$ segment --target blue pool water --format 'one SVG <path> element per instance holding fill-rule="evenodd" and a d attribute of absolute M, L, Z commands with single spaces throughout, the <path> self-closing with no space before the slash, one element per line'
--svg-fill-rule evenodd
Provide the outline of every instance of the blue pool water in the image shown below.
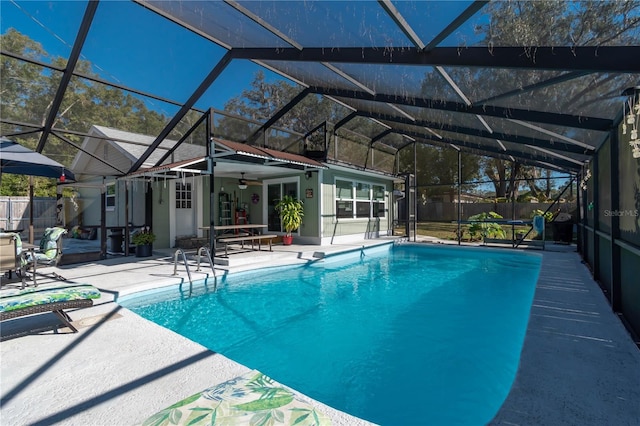
<path fill-rule="evenodd" d="M 266 269 L 251 273 L 233 274 L 220 281 L 216 292 L 201 286 L 197 297 L 187 298 L 176 289 L 160 294 L 144 294 L 120 302 L 136 313 L 251 368 L 257 369 L 279 381 L 335 408 L 382 425 L 481 425 L 491 420 L 505 399 L 515 377 L 541 261 L 539 254 L 476 248 L 400 244 L 331 257 L 310 266 Z"/>

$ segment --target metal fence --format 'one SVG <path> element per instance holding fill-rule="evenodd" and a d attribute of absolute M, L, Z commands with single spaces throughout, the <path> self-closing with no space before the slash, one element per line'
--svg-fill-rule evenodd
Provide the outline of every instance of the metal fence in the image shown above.
<path fill-rule="evenodd" d="M 0 199 L 0 227 L 4 230 L 21 230 L 28 231 L 30 222 L 30 202 L 29 197 L 12 197 L 2 196 Z M 34 197 L 33 202 L 33 213 L 34 235 L 41 235 L 47 227 L 51 227 L 56 225 L 56 198 L 50 197 Z"/>
<path fill-rule="evenodd" d="M 588 165 L 588 170 L 581 172 L 580 219 L 578 226 L 578 250 L 592 271 L 594 279 L 598 282 L 613 309 L 630 331 L 636 342 L 640 347 L 640 167 L 629 146 L 630 134 L 623 132 L 620 125 L 610 132 L 610 137 L 598 150 L 597 154 Z"/>

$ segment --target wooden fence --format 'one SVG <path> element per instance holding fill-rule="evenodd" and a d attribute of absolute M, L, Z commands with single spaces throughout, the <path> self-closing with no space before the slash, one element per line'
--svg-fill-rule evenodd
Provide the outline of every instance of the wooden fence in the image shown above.
<path fill-rule="evenodd" d="M 461 213 L 462 220 L 466 220 L 471 216 L 485 212 L 493 211 L 499 214 L 506 219 L 530 219 L 533 211 L 537 209 L 545 211 L 552 203 L 515 203 L 515 206 L 510 203 L 460 203 Z M 427 202 L 426 204 L 418 203 L 418 209 L 417 220 L 420 222 L 437 221 L 457 221 L 458 217 L 458 203 L 442 202 Z M 557 211 L 559 208 L 562 212 L 573 213 L 576 207 L 575 201 L 570 203 L 562 203 L 556 204 L 552 210 Z M 512 217 L 514 206 L 515 208 L 515 213 Z"/>
<path fill-rule="evenodd" d="M 28 232 L 30 221 L 29 197 L 14 197 L 0 196 L 0 228 L 7 230 L 23 230 Z M 56 198 L 52 197 L 34 197 L 33 213 L 34 235 L 41 235 L 47 227 L 51 227 L 56 225 Z"/>

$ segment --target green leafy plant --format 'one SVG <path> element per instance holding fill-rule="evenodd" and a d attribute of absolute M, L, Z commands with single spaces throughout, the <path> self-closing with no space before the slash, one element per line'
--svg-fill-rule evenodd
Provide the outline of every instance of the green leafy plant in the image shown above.
<path fill-rule="evenodd" d="M 542 216 L 545 218 L 545 222 L 548 223 L 552 221 L 553 221 L 554 216 L 553 212 L 549 211 L 548 210 L 545 214 L 543 210 L 538 209 L 534 209 L 531 213 L 530 217 L 533 218 L 536 216 Z"/>
<path fill-rule="evenodd" d="M 485 212 L 468 217 L 468 220 L 475 222 L 468 225 L 468 231 L 473 239 L 479 236 L 483 239 L 488 238 L 506 238 L 506 234 L 503 228 L 498 223 L 487 221 L 489 219 L 501 219 L 504 217 L 492 211 L 490 212 Z"/>
<path fill-rule="evenodd" d="M 288 195 L 285 195 L 275 206 L 275 210 L 279 214 L 282 224 L 287 236 L 291 236 L 292 232 L 300 227 L 302 223 L 302 219 L 304 215 L 303 208 L 303 202 Z"/>
<path fill-rule="evenodd" d="M 142 230 L 132 235 L 132 240 L 133 244 L 138 245 L 146 245 L 151 244 L 155 241 L 156 237 L 148 228 L 143 228 Z"/>

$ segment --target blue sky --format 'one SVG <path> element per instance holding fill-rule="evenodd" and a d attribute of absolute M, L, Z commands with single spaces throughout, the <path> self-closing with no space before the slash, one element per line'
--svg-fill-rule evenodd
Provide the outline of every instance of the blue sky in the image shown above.
<path fill-rule="evenodd" d="M 224 49 L 205 39 L 130 1 L 116 0 L 101 0 L 82 52 L 83 58 L 94 64 L 94 71 L 104 79 L 179 102 L 184 103 L 225 53 Z M 381 25 L 391 24 L 391 18 L 383 13 L 376 1 L 366 2 L 314 2 L 291 4 L 286 7 L 275 6 L 277 2 L 247 2 L 243 5 L 265 15 L 276 25 L 283 25 L 296 34 L 295 39 L 306 44 L 333 43 L 337 35 L 345 45 L 359 46 L 369 43 L 379 44 L 386 39 L 408 42 L 400 30 L 390 25 L 388 31 L 379 30 Z M 0 0 L 2 34 L 11 26 L 41 43 L 45 50 L 54 56 L 68 57 L 88 2 L 79 0 L 53 1 Z M 203 110 L 211 107 L 222 109 L 228 99 L 240 95 L 252 82 L 257 71 L 262 70 L 268 82 L 284 78 L 247 60 L 233 60 L 195 106 Z M 446 26 L 450 19 L 462 12 L 472 2 L 466 1 L 396 2 L 396 6 L 423 38 L 428 41 Z M 466 27 L 446 41 L 449 45 L 471 41 L 473 24 Z M 147 106 L 173 116 L 176 108 L 157 101 L 149 101 Z M 317 21 L 317 15 L 332 17 L 321 30 L 312 27 Z M 242 29 L 246 22 L 239 20 L 228 25 L 228 31 L 234 32 L 237 27 Z M 215 8 L 203 13 L 201 19 L 206 23 L 207 13 L 223 12 Z M 276 38 L 265 31 L 259 36 Z M 360 22 L 351 22 L 355 16 Z"/>
<path fill-rule="evenodd" d="M 182 28 L 132 2 L 102 0 L 99 5 L 82 52 L 83 58 L 94 64 L 94 71 L 104 79 L 180 102 L 185 102 L 223 55 L 225 50 Z M 44 49 L 54 56 L 68 57 L 86 8 L 86 1 L 25 1 L 1 0 L 0 5 L 2 34 L 11 27 L 41 43 Z M 233 61 L 196 105 L 202 109 L 212 107 L 221 109 L 229 98 L 240 95 L 243 89 L 247 88 L 258 70 L 263 70 L 268 80 L 283 78 L 249 61 Z M 149 107 L 172 114 L 164 104 L 151 101 Z"/>

